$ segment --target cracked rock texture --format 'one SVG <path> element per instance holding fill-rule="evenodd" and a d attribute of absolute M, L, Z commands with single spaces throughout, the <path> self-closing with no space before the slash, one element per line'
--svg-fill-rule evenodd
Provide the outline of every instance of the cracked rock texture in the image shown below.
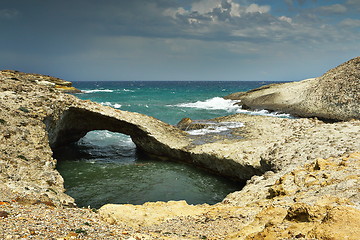
<path fill-rule="evenodd" d="M 223 202 L 212 206 L 204 205 L 191 206 L 183 202 L 164 202 L 148 203 L 141 206 L 127 205 L 105 205 L 100 210 L 100 215 L 108 222 L 114 224 L 130 222 L 132 227 L 141 232 L 152 232 L 154 239 L 160 239 L 165 236 L 169 239 L 208 239 L 308 239 L 359 239 L 360 235 L 359 221 L 360 217 L 359 186 L 360 180 L 360 152 L 342 156 L 342 157 L 323 159 L 319 158 L 304 166 L 296 168 L 290 172 L 268 173 L 260 177 L 255 177 L 248 181 L 247 186 L 241 191 L 230 194 Z"/>

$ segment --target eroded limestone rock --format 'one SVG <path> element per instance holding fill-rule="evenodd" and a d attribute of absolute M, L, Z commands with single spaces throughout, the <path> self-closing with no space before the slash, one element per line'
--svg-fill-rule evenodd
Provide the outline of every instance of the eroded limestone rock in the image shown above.
<path fill-rule="evenodd" d="M 359 109 L 360 99 L 360 57 L 357 57 L 347 62 L 342 64 L 335 68 L 330 70 L 320 77 L 308 79 L 298 82 L 275 84 L 265 86 L 243 93 L 234 93 L 224 98 L 236 100 L 241 100 L 240 104 L 247 109 L 264 109 L 288 113 L 302 117 L 316 117 L 324 119 L 337 120 L 341 120 L 360 119 L 360 113 Z"/>
<path fill-rule="evenodd" d="M 360 218 L 359 184 L 360 178 L 360 152 L 336 158 L 316 159 L 311 163 L 288 172 L 269 173 L 261 179 L 250 181 L 244 190 L 229 195 L 223 202 L 215 205 L 188 205 L 184 202 L 167 202 L 148 203 L 142 206 L 128 205 L 105 205 L 100 210 L 100 214 L 110 223 L 131 222 L 133 227 L 139 231 L 148 231 L 153 233 L 155 239 L 166 236 L 172 239 L 189 239 L 205 237 L 209 239 L 342 239 L 358 239 L 360 235 L 360 229 L 358 225 Z M 263 189 L 267 189 L 266 193 L 262 194 Z"/>

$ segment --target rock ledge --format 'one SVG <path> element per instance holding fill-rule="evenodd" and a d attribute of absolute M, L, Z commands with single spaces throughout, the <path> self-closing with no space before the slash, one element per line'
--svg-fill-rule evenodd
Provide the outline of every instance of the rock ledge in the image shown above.
<path fill-rule="evenodd" d="M 339 121 L 355 119 L 360 119 L 360 112 L 359 108 L 360 102 L 360 57 L 356 57 L 327 72 L 322 77 L 308 79 L 298 82 L 275 84 L 265 86 L 243 93 L 235 93 L 227 96 L 224 98 L 235 100 L 241 100 L 240 104 L 243 108 L 254 109 L 264 109 L 281 112 L 289 113 L 296 116 L 303 117 L 317 117 L 323 119 Z"/>

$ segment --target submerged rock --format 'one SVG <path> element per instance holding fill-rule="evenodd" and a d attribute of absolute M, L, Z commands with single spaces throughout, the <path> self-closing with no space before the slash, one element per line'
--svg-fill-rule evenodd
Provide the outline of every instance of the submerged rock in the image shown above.
<path fill-rule="evenodd" d="M 183 118 L 180 122 L 176 123 L 178 124 L 175 126 L 184 131 L 195 130 L 201 129 L 205 128 L 209 126 L 209 123 L 208 123 L 204 121 L 195 121 L 189 118 Z"/>
<path fill-rule="evenodd" d="M 360 119 L 360 112 L 359 108 L 360 102 L 360 57 L 357 57 L 330 70 L 321 77 L 308 79 L 298 82 L 275 84 L 265 86 L 243 93 L 235 93 L 227 96 L 224 98 L 235 100 L 240 100 L 244 109 L 265 109 L 273 111 L 283 112 L 302 117 L 317 117 L 322 119 L 335 120 L 341 120 Z"/>

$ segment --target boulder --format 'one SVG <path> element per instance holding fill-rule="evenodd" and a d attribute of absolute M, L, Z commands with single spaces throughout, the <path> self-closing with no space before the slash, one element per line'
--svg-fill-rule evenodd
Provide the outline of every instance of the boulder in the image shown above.
<path fill-rule="evenodd" d="M 194 120 L 193 120 L 189 118 L 184 118 L 179 122 L 177 123 L 176 127 L 184 131 L 196 130 L 205 128 L 209 127 L 212 123 L 210 121 Z"/>

